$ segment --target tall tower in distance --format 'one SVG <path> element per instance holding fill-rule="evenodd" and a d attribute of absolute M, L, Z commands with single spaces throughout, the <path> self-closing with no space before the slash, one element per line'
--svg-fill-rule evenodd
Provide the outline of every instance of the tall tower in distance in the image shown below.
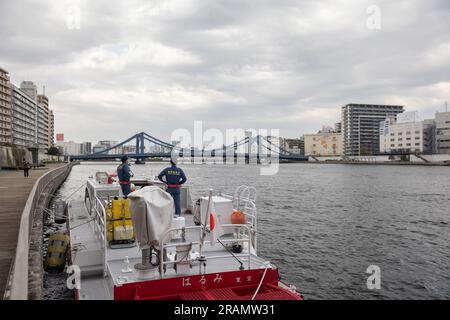
<path fill-rule="evenodd" d="M 343 154 L 346 156 L 358 156 L 375 155 L 380 153 L 379 132 L 380 122 L 388 118 L 396 116 L 404 111 L 404 107 L 399 105 L 385 105 L 363 104 L 348 104 L 342 107 L 342 121 L 343 149 Z"/>
<path fill-rule="evenodd" d="M 31 81 L 22 81 L 20 85 L 20 89 L 28 96 L 34 100 L 36 103 L 37 101 L 38 96 L 37 91 L 37 86 Z"/>

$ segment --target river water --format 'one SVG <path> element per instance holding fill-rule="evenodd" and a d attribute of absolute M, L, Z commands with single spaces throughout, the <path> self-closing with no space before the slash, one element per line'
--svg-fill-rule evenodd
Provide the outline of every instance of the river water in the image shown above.
<path fill-rule="evenodd" d="M 283 280 L 293 284 L 309 299 L 450 299 L 450 167 L 318 164 L 281 164 L 278 173 L 272 176 L 260 176 L 260 167 L 253 165 L 183 165 L 194 200 L 208 192 L 209 188 L 232 194 L 237 186 L 244 184 L 256 187 L 258 194 L 258 254 L 279 266 Z M 60 191 L 60 196 L 68 196 L 97 171 L 115 172 L 118 163 L 76 165 Z M 132 165 L 136 177 L 150 177 L 158 174 L 167 164 L 161 163 L 149 163 L 145 165 Z M 365 272 L 371 264 L 380 267 L 381 288 L 369 290 L 367 286 L 367 278 L 371 275 Z M 81 192 L 74 197 L 82 197 Z"/>

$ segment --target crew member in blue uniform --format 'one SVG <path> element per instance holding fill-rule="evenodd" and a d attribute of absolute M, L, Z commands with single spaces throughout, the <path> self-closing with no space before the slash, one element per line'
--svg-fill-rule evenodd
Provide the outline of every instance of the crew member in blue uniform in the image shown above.
<path fill-rule="evenodd" d="M 166 168 L 158 175 L 158 179 L 163 182 L 167 184 L 167 192 L 170 193 L 174 200 L 175 206 L 175 214 L 178 218 L 181 214 L 180 191 L 181 184 L 182 186 L 187 180 L 186 176 L 182 169 L 177 167 L 177 161 L 174 157 L 171 160 L 171 167 Z M 165 176 L 165 180 L 163 179 Z"/>
<path fill-rule="evenodd" d="M 132 177 L 132 173 L 130 167 L 128 163 L 128 155 L 127 157 L 126 155 L 121 158 L 122 164 L 117 167 L 117 173 L 122 192 L 125 197 L 132 192 L 131 191 L 130 178 Z"/>

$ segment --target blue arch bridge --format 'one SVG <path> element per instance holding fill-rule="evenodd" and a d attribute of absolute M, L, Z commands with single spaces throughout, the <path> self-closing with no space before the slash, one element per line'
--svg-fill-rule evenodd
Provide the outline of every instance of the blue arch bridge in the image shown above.
<path fill-rule="evenodd" d="M 229 145 L 224 145 L 220 148 L 211 149 L 183 148 L 179 147 L 156 138 L 144 132 L 140 132 L 125 140 L 109 148 L 90 154 L 74 155 L 70 157 L 71 161 L 115 161 L 126 155 L 130 158 L 136 159 L 136 163 L 144 163 L 145 159 L 170 158 L 174 154 L 183 160 L 190 159 L 192 162 L 197 161 L 205 162 L 209 160 L 228 162 L 233 161 L 236 163 L 241 159 L 246 163 L 259 163 L 276 161 L 285 162 L 292 162 L 307 161 L 308 157 L 290 152 L 277 145 L 269 138 L 259 135 L 255 137 L 246 137 Z M 149 147 L 146 147 L 146 142 Z"/>

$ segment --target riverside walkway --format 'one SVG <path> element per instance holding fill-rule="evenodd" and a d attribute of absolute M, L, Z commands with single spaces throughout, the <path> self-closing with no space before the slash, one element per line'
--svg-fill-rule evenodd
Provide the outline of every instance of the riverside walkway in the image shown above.
<path fill-rule="evenodd" d="M 23 171 L 8 171 L 0 170 L 0 300 L 3 296 L 6 284 L 12 263 L 14 259 L 15 255 L 22 212 L 27 201 L 29 194 L 32 189 L 34 184 L 38 178 L 50 170 L 65 164 L 50 164 L 43 168 L 34 169 L 30 170 L 30 175 L 27 179 L 23 175 Z"/>

